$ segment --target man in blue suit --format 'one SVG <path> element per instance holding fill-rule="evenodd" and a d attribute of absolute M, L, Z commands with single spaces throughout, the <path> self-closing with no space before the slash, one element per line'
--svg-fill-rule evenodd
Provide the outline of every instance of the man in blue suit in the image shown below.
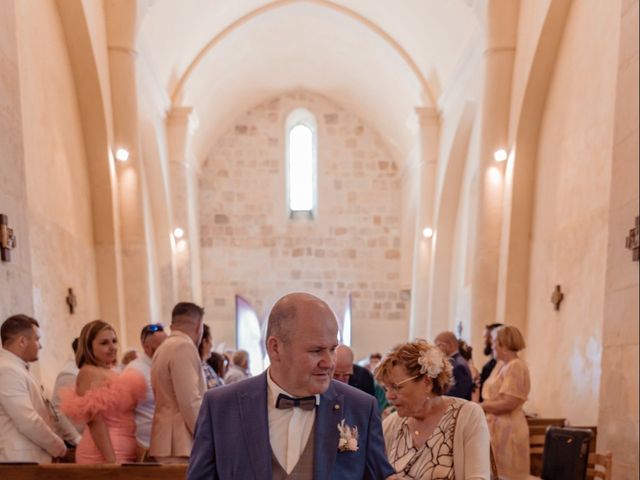
<path fill-rule="evenodd" d="M 447 355 L 453 368 L 454 385 L 444 394 L 448 396 L 462 398 L 467 400 L 471 400 L 473 388 L 473 378 L 467 361 L 460 355 L 459 350 L 458 341 L 454 333 L 449 331 L 445 331 L 437 335 L 435 339 L 435 344 L 439 347 L 441 351 Z"/>
<path fill-rule="evenodd" d="M 277 301 L 269 316 L 266 344 L 271 366 L 264 374 L 221 388 L 206 392 L 198 418 L 187 476 L 188 480 L 252 480 L 313 479 L 317 480 L 386 479 L 394 473 L 386 458 L 380 420 L 375 398 L 345 384 L 332 380 L 338 329 L 335 315 L 325 302 L 310 294 L 293 292 Z"/>

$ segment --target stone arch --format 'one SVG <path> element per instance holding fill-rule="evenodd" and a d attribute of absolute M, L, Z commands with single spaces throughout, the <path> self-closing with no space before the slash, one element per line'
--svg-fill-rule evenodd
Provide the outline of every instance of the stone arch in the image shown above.
<path fill-rule="evenodd" d="M 510 195 L 510 210 L 505 212 L 503 228 L 503 257 L 501 261 L 501 288 L 498 294 L 497 321 L 504 322 L 506 318 L 522 327 L 526 323 L 529 285 L 529 270 L 535 173 L 541 122 L 561 40 L 572 0 L 556 0 L 551 2 L 540 35 L 532 63 L 529 77 L 526 85 L 515 138 L 515 153 L 509 160 L 508 168 L 511 172 Z"/>
<path fill-rule="evenodd" d="M 240 17 L 212 38 L 197 54 L 179 79 L 171 94 L 171 100 L 173 105 L 179 104 L 183 95 L 185 86 L 204 57 L 228 35 L 250 21 L 270 11 L 285 7 L 295 3 L 308 3 L 332 10 L 348 17 L 360 23 L 378 36 L 398 53 L 414 74 L 422 87 L 423 93 L 432 105 L 436 105 L 436 97 L 431 86 L 409 53 L 390 35 L 375 23 L 353 10 L 326 0 L 277 0 L 260 7 Z"/>
<path fill-rule="evenodd" d="M 466 102 L 457 126 L 449 155 L 440 195 L 439 195 L 435 221 L 436 233 L 432 266 L 432 288 L 430 293 L 431 297 L 429 303 L 429 329 L 432 335 L 444 330 L 451 330 L 452 325 L 450 309 L 451 301 L 451 275 L 456 222 L 460 211 L 459 207 L 464 175 L 464 171 L 476 108 L 474 103 Z"/>
<path fill-rule="evenodd" d="M 115 210 L 117 201 L 117 185 L 115 177 L 114 160 L 111 150 L 113 132 L 109 116 L 111 111 L 107 94 L 109 86 L 102 83 L 109 80 L 101 77 L 98 56 L 94 49 L 98 48 L 91 36 L 85 4 L 81 0 L 57 1 L 76 85 L 76 91 L 82 123 L 82 128 L 91 189 L 91 207 L 98 287 L 99 309 L 101 316 L 109 319 L 119 330 L 122 335 L 127 330 L 124 324 L 125 310 L 123 299 L 118 217 Z"/>

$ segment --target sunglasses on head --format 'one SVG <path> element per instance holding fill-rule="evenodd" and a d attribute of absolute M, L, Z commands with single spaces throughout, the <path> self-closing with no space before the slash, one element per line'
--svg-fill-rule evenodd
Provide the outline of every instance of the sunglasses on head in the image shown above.
<path fill-rule="evenodd" d="M 161 332 L 165 331 L 163 325 L 158 323 L 159 324 L 151 324 L 144 327 L 142 333 L 142 337 L 144 338 L 147 336 L 157 332 Z"/>

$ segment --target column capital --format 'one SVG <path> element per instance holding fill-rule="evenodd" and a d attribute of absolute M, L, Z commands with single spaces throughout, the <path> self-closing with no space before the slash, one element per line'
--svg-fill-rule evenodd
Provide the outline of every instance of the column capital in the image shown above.
<path fill-rule="evenodd" d="M 489 53 L 497 53 L 505 51 L 514 53 L 517 42 L 517 35 L 520 4 L 520 0 L 488 0 L 486 3 L 486 46 L 485 55 Z"/>
<path fill-rule="evenodd" d="M 425 128 L 431 126 L 439 126 L 440 122 L 440 114 L 439 110 L 435 107 L 416 107 L 415 110 L 416 115 L 420 128 Z"/>
<path fill-rule="evenodd" d="M 195 132 L 199 125 L 199 119 L 193 106 L 173 106 L 167 116 L 167 124 L 169 127 L 182 125 L 187 127 L 189 134 Z"/>

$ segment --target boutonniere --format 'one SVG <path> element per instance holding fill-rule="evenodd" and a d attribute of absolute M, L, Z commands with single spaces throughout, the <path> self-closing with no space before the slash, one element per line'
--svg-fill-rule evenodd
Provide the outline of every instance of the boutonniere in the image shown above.
<path fill-rule="evenodd" d="M 354 452 L 358 450 L 358 430 L 357 426 L 351 427 L 345 424 L 345 419 L 343 419 L 338 425 L 337 427 L 340 435 L 339 439 L 338 450 L 340 452 Z"/>

